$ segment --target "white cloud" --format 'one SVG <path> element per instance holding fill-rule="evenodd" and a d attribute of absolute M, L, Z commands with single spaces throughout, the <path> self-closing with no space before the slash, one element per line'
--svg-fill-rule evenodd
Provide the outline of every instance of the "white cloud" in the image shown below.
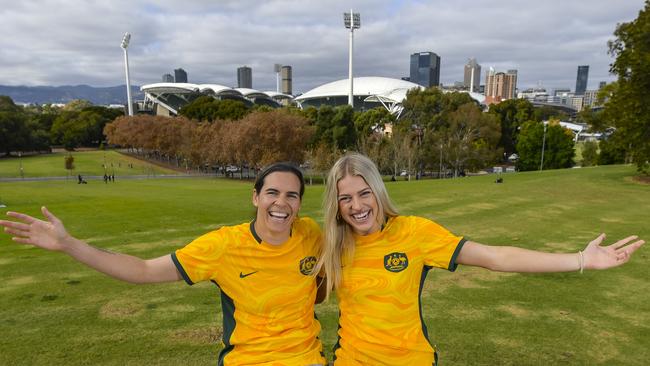
<path fill-rule="evenodd" d="M 274 62 L 293 65 L 295 91 L 305 91 L 322 83 L 346 77 L 348 33 L 343 26 L 342 13 L 352 8 L 362 13 L 362 27 L 355 35 L 355 74 L 401 77 L 409 73 L 409 55 L 414 52 L 433 51 L 442 57 L 441 81 L 447 84 L 462 79 L 463 65 L 469 57 L 476 57 L 485 70 L 490 66 L 500 69 L 515 68 L 519 70 L 519 87 L 528 87 L 541 82 L 548 87 L 574 87 L 577 65 L 590 64 L 590 87 L 595 87 L 600 80 L 613 80 L 607 71 L 612 60 L 607 53 L 607 40 L 611 39 L 617 23 L 633 20 L 644 5 L 643 0 L 613 1 L 608 0 L 523 2 L 512 0 L 444 1 L 440 0 L 320 1 L 274 0 L 264 2 L 225 0 L 207 2 L 199 0 L 126 1 L 37 0 L 20 2 L 1 0 L 0 31 L 3 36 L 0 41 L 0 83 L 8 85 L 47 85 L 86 84 L 101 86 L 122 84 L 124 79 L 120 41 L 125 30 L 133 33 L 129 50 L 132 84 L 144 84 L 160 81 L 161 75 L 181 66 L 188 72 L 190 82 L 235 85 L 237 66 L 246 65 L 253 67 L 253 87 L 266 90 L 275 88 Z"/>

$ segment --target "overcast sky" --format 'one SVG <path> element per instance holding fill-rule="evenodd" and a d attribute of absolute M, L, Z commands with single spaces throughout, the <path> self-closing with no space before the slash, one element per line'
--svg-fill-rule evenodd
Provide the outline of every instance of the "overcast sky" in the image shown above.
<path fill-rule="evenodd" d="M 463 79 L 463 65 L 474 56 L 482 66 L 481 83 L 490 65 L 498 71 L 519 69 L 518 88 L 523 89 L 540 83 L 548 89 L 575 88 L 577 65 L 590 65 L 588 88 L 596 88 L 599 81 L 613 81 L 608 69 L 612 59 L 607 53 L 607 45 L 617 24 L 634 20 L 644 5 L 644 0 L 551 0 L 535 1 L 513 0 L 395 0 L 323 1 L 263 0 L 169 0 L 151 1 L 129 0 L 0 0 L 0 85 L 74 85 L 111 86 L 124 84 L 123 54 L 120 45 L 123 33 L 128 31 L 132 34 L 129 56 L 132 86 L 160 82 L 162 75 L 180 67 L 187 70 L 190 83 L 209 83 L 236 86 L 236 68 L 245 64 L 253 68 L 253 89 L 275 90 L 276 80 L 272 65 L 279 63 L 293 66 L 294 93 L 304 92 L 326 82 L 347 78 L 349 33 L 343 26 L 342 13 L 352 8 L 361 14 L 361 29 L 355 32 L 354 76 L 381 76 L 399 78 L 409 74 L 409 54 L 429 50 L 441 56 L 441 82 L 448 85 Z"/>

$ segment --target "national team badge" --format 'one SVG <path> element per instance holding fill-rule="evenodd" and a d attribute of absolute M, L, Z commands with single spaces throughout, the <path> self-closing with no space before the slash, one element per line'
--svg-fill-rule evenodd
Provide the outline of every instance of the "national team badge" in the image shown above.
<path fill-rule="evenodd" d="M 408 259 L 405 253 L 395 252 L 384 256 L 384 265 L 385 269 L 391 272 L 400 272 L 408 267 Z"/>
<path fill-rule="evenodd" d="M 311 275 L 311 273 L 317 261 L 316 257 L 312 256 L 311 256 L 303 258 L 300 262 L 300 272 L 304 275 Z"/>

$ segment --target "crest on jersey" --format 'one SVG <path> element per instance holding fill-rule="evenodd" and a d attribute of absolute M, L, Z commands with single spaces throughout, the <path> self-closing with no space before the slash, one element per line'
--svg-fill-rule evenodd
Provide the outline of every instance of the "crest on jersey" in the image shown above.
<path fill-rule="evenodd" d="M 408 267 L 408 259 L 405 253 L 395 252 L 384 256 L 384 265 L 385 269 L 391 272 L 400 272 Z"/>
<path fill-rule="evenodd" d="M 311 256 L 303 258 L 300 262 L 300 272 L 304 275 L 311 275 L 311 273 L 317 261 L 316 257 L 312 256 Z"/>

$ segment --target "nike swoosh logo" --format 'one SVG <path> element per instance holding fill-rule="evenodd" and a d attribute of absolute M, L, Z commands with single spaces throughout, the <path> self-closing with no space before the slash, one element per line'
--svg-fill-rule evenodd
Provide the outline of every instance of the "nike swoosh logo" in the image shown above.
<path fill-rule="evenodd" d="M 241 271 L 239 277 L 242 278 L 248 277 L 249 276 L 258 272 L 259 271 L 255 271 L 248 273 L 245 274 L 242 272 Z"/>

